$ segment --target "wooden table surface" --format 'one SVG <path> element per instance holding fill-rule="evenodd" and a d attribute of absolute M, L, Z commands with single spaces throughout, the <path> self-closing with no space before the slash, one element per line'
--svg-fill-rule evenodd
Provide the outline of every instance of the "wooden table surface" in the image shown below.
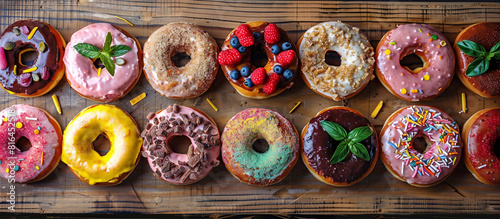
<path fill-rule="evenodd" d="M 16 213 L 114 213 L 125 212 L 144 213 L 207 214 L 262 213 L 285 214 L 460 214 L 500 214 L 500 188 L 482 184 L 473 177 L 462 162 L 451 176 L 441 184 L 430 188 L 416 188 L 395 179 L 379 161 L 371 174 L 361 182 L 353 186 L 344 188 L 331 187 L 316 180 L 300 161 L 283 181 L 273 186 L 257 187 L 240 183 L 221 165 L 216 168 L 203 180 L 191 186 L 173 186 L 156 179 L 144 158 L 131 175 L 120 185 L 109 187 L 90 186 L 76 178 L 62 161 L 54 172 L 43 181 L 26 185 L 16 184 Z M 288 32 L 294 42 L 309 28 L 320 22 L 340 20 L 361 29 L 375 47 L 384 33 L 400 24 L 417 22 L 429 24 L 442 31 L 450 41 L 454 40 L 459 31 L 472 24 L 484 21 L 500 22 L 500 3 L 423 3 L 401 2 L 273 1 L 225 1 L 159 0 L 155 1 L 127 0 L 95 1 L 90 0 L 46 1 L 11 0 L 0 2 L 0 29 L 4 30 L 8 25 L 19 19 L 38 19 L 53 25 L 68 41 L 72 33 L 89 24 L 97 22 L 107 22 L 119 26 L 138 38 L 142 45 L 152 32 L 163 25 L 176 21 L 193 22 L 203 27 L 221 44 L 229 32 L 241 23 L 254 20 L 263 20 L 275 23 Z M 196 107 L 206 112 L 215 119 L 221 130 L 231 117 L 241 110 L 252 107 L 268 108 L 279 112 L 292 121 L 299 131 L 322 108 L 343 104 L 325 98 L 311 91 L 298 76 L 293 87 L 278 96 L 264 100 L 246 99 L 235 92 L 220 71 L 209 91 L 194 99 L 176 100 L 165 98 L 154 91 L 143 76 L 131 92 L 122 99 L 113 103 L 130 113 L 143 129 L 147 113 L 161 109 L 173 103 Z M 64 79 L 50 93 L 38 98 L 18 98 L 0 90 L 0 108 L 4 109 L 14 104 L 24 103 L 44 108 L 57 118 L 63 128 L 84 107 L 98 103 L 80 97 Z M 450 115 L 461 125 L 476 111 L 489 107 L 500 106 L 500 99 L 486 99 L 468 91 L 456 77 L 440 97 L 417 103 L 439 107 Z M 393 96 L 375 78 L 362 92 L 347 101 L 347 105 L 361 112 L 368 117 L 379 101 L 384 101 L 384 106 L 378 117 L 370 120 L 379 130 L 388 116 L 400 107 L 412 105 Z M 6 193 L 9 185 L 6 181 L 0 181 L 0 212 L 9 212 Z M 460 115 L 459 96 L 463 91 L 467 94 L 468 112 Z M 62 106 L 63 114 L 58 115 L 50 97 L 57 93 Z M 143 92 L 147 94 L 147 98 L 132 107 L 128 101 Z M 205 98 L 210 98 L 220 109 L 217 113 L 206 103 Z M 114 16 L 121 16 L 133 23 L 133 28 Z M 303 103 L 291 114 L 287 113 L 299 100 Z"/>

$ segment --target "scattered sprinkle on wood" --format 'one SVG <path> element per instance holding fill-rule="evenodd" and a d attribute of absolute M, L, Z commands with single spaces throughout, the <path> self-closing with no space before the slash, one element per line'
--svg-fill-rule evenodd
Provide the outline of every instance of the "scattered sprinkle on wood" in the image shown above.
<path fill-rule="evenodd" d="M 467 109 L 466 100 L 466 95 L 467 94 L 463 93 L 461 95 L 461 103 L 462 111 L 459 112 L 459 114 L 461 114 L 466 113 Z"/>
<path fill-rule="evenodd" d="M 299 101 L 289 112 L 290 115 L 301 103 L 301 101 Z"/>
<path fill-rule="evenodd" d="M 57 110 L 58 114 L 62 114 L 62 112 L 59 101 L 56 95 L 54 95 L 56 94 L 52 95 L 52 98 L 55 106 Z"/>
<path fill-rule="evenodd" d="M 117 18 L 121 20 L 122 20 L 128 24 L 133 27 L 134 25 L 127 20 L 121 17 L 118 16 L 114 16 Z"/>
<path fill-rule="evenodd" d="M 381 109 L 383 105 L 383 101 L 380 101 L 376 107 L 371 114 L 371 117 L 374 118 L 377 116 Z"/>
<path fill-rule="evenodd" d="M 215 105 L 215 104 L 212 103 L 209 98 L 206 98 L 206 100 L 212 107 L 217 113 L 218 109 Z"/>
<path fill-rule="evenodd" d="M 143 92 L 143 93 L 139 95 L 131 100 L 130 99 L 130 104 L 133 106 L 142 100 L 146 97 L 146 93 Z"/>

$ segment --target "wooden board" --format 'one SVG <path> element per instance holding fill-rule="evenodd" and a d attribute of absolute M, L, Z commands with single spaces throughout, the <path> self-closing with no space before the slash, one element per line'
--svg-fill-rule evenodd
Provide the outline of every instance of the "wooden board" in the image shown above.
<path fill-rule="evenodd" d="M 345 188 L 335 188 L 317 181 L 300 160 L 285 180 L 275 185 L 266 187 L 255 187 L 240 183 L 221 165 L 213 170 L 206 178 L 191 186 L 173 186 L 155 178 L 144 158 L 131 175 L 121 185 L 110 187 L 89 186 L 77 179 L 64 163 L 60 164 L 50 176 L 41 182 L 25 185 L 16 185 L 16 213 L 106 213 L 129 212 L 141 213 L 212 214 L 257 213 L 292 214 L 455 214 L 500 214 L 500 188 L 483 185 L 471 175 L 462 163 L 446 181 L 431 188 L 416 188 L 394 179 L 380 162 L 366 179 L 354 186 Z M 67 41 L 77 29 L 96 22 L 108 22 L 121 27 L 137 37 L 142 44 L 154 30 L 167 23 L 177 21 L 193 22 L 203 27 L 221 44 L 228 33 L 241 23 L 253 20 L 263 20 L 275 23 L 286 30 L 295 42 L 310 27 L 320 22 L 339 20 L 360 28 L 368 36 L 374 48 L 384 33 L 400 24 L 416 22 L 430 24 L 444 33 L 449 40 L 453 41 L 459 31 L 476 22 L 489 21 L 500 22 L 500 3 L 423 3 L 399 2 L 278 1 L 227 1 L 159 0 L 155 1 L 127 0 L 95 1 L 88 0 L 70 1 L 45 1 L 13 0 L 0 2 L 0 29 L 4 29 L 16 20 L 26 18 L 38 19 L 49 23 L 59 30 Z M 299 78 L 293 87 L 276 97 L 265 100 L 246 99 L 237 94 L 220 72 L 208 92 L 199 97 L 185 100 L 168 99 L 155 92 L 143 77 L 130 93 L 121 100 L 112 103 L 132 114 L 142 130 L 148 112 L 156 111 L 174 103 L 196 107 L 206 112 L 215 119 L 221 130 L 231 117 L 241 110 L 252 107 L 261 107 L 276 110 L 291 120 L 299 130 L 320 110 L 326 107 L 343 104 L 322 97 L 311 91 Z M 97 103 L 81 98 L 63 79 L 56 88 L 46 95 L 36 98 L 17 98 L 0 90 L 0 108 L 4 109 L 14 104 L 26 103 L 44 108 L 57 118 L 63 128 L 83 108 Z M 485 99 L 469 91 L 455 78 L 449 88 L 440 96 L 432 100 L 419 102 L 440 108 L 449 114 L 461 125 L 475 112 L 486 107 L 500 106 L 500 99 Z M 370 120 L 379 130 L 388 116 L 397 109 L 412 104 L 395 98 L 375 79 L 359 94 L 348 101 L 347 105 L 361 112 L 368 117 L 379 101 L 384 101 L 384 106 L 379 116 Z M 0 181 L 0 212 L 9 212 L 6 193 L 9 185 L 6 181 Z M 469 111 L 465 114 L 460 114 L 459 95 L 466 92 Z M 50 97 L 58 94 L 64 114 L 58 115 Z M 128 101 L 144 91 L 148 96 L 133 107 Z M 217 113 L 206 103 L 205 98 L 210 98 L 220 109 Z M 303 103 L 291 114 L 287 113 L 299 100 Z M 124 17 L 133 24 L 133 28 L 114 16 Z"/>

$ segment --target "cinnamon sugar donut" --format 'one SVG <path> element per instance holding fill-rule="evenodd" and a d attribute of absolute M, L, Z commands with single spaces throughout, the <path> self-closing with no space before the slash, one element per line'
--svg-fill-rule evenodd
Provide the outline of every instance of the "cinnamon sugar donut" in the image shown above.
<path fill-rule="evenodd" d="M 144 70 L 146 78 L 154 89 L 162 95 L 171 98 L 190 98 L 198 96 L 204 93 L 210 86 L 214 80 L 217 73 L 218 67 L 217 59 L 218 47 L 215 41 L 207 32 L 197 25 L 188 23 L 171 23 L 164 26 L 152 33 L 146 42 L 144 48 Z M 184 52 L 187 53 L 191 59 L 185 66 L 179 67 L 175 66 L 171 59 L 173 55 Z"/>

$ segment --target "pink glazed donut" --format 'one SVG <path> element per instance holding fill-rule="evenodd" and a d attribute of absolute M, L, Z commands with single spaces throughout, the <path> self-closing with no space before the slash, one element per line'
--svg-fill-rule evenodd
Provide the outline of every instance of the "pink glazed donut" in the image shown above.
<path fill-rule="evenodd" d="M 174 104 L 156 113 L 149 113 L 147 117 L 149 121 L 141 135 L 144 139 L 142 156 L 147 157 L 150 166 L 156 176 L 166 182 L 176 185 L 186 185 L 194 183 L 204 178 L 213 168 L 219 164 L 220 146 L 221 146 L 220 133 L 214 120 L 206 114 L 198 109 Z M 189 138 L 191 144 L 188 149 L 188 153 L 180 153 L 172 150 L 172 148 L 177 142 L 172 141 L 173 136 L 185 136 Z"/>
<path fill-rule="evenodd" d="M 394 95 L 404 100 L 411 101 L 416 101 L 432 99 L 440 94 L 449 86 L 454 74 L 455 59 L 452 47 L 445 37 L 437 30 L 431 26 L 423 24 L 404 24 L 386 33 L 379 43 L 376 50 L 376 72 L 377 76 L 385 87 Z M 401 66 L 400 60 L 411 54 L 415 54 L 421 58 L 424 66 L 412 70 L 405 66 Z"/>
<path fill-rule="evenodd" d="M 23 183 L 29 183 L 41 180 L 51 173 L 57 166 L 59 162 L 61 154 L 62 136 L 62 131 L 57 121 L 49 113 L 42 109 L 28 105 L 20 104 L 7 108 L 0 112 L 0 176 L 10 182 Z M 16 147 L 16 143 L 22 136 L 29 140 L 32 146 L 28 150 L 24 151 Z"/>
<path fill-rule="evenodd" d="M 66 68 L 66 76 L 71 86 L 77 93 L 86 98 L 95 101 L 107 103 L 120 99 L 130 91 L 138 81 L 140 77 L 142 69 L 142 51 L 139 42 L 131 35 L 125 31 L 108 23 L 95 23 L 87 26 L 79 30 L 72 35 L 71 39 L 66 48 L 66 52 L 64 56 L 64 61 Z M 80 43 L 85 43 L 90 44 L 102 49 L 108 32 L 111 33 L 112 39 L 111 46 L 118 45 L 124 45 L 128 46 L 132 49 L 125 54 L 117 57 L 112 57 L 113 60 L 120 58 L 125 61 L 123 65 L 115 64 L 115 72 L 114 77 L 110 75 L 106 68 L 103 68 L 99 76 L 98 69 L 94 64 L 95 59 L 87 58 L 78 53 L 74 46 Z"/>

